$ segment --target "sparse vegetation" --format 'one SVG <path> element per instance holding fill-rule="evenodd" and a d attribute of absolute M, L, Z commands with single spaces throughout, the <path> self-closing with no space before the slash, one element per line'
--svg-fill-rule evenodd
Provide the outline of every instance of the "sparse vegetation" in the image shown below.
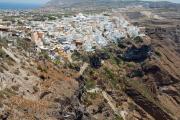
<path fill-rule="evenodd" d="M 129 103 L 129 109 L 131 112 L 135 110 L 137 106 L 133 103 Z"/>
<path fill-rule="evenodd" d="M 179 56 L 178 55 L 179 50 L 177 45 L 179 38 L 179 25 L 175 28 L 176 24 L 179 24 L 179 14 L 174 16 L 173 14 L 169 17 L 166 12 L 174 13 L 174 10 L 167 9 L 159 9 L 151 10 L 151 8 L 146 9 L 147 13 L 143 13 L 143 7 L 136 9 L 136 7 L 118 8 L 124 5 L 122 1 L 117 4 L 113 4 L 113 10 L 109 0 L 104 3 L 100 3 L 100 8 L 94 8 L 96 5 L 88 7 L 89 5 L 82 8 L 77 4 L 78 8 L 65 7 L 54 10 L 50 8 L 50 13 L 45 10 L 23 11 L 18 11 L 18 15 L 12 15 L 12 11 L 6 11 L 7 15 L 2 13 L 2 27 L 0 32 L 6 32 L 5 36 L 9 36 L 6 38 L 0 38 L 0 106 L 3 111 L 8 112 L 7 119 L 11 119 L 17 116 L 21 118 L 30 117 L 29 119 L 63 119 L 79 119 L 92 117 L 104 120 L 108 119 L 117 120 L 123 120 L 124 116 L 128 119 L 151 119 L 156 113 L 160 118 L 165 116 L 162 114 L 165 112 L 174 116 L 179 116 L 179 112 L 175 106 L 179 99 L 177 95 L 178 87 L 176 83 L 171 84 L 171 80 L 176 82 L 179 76 L 178 65 Z M 143 30 L 147 36 L 143 37 L 139 36 L 132 38 L 129 32 L 135 33 L 139 31 L 132 26 L 138 26 L 140 34 Z M 14 55 L 17 61 L 10 55 L 5 54 L 1 47 L 5 48 Z M 44 44 L 45 49 L 41 49 L 41 40 Z M 93 0 L 88 2 L 83 2 L 83 5 L 92 2 L 97 2 Z M 120 116 L 114 114 L 117 112 L 124 115 Z M 125 1 L 126 4 L 130 5 L 131 1 Z M 36 43 L 31 41 L 31 37 L 35 39 Z M 174 23 L 169 22 L 172 16 Z M 38 33 L 31 36 L 31 33 L 36 32 Z M 150 2 L 148 7 L 153 7 Z M 72 61 L 68 61 L 71 55 Z M 120 33 L 124 34 L 122 39 Z M 126 22 L 129 23 L 126 28 Z M 172 47 L 168 50 L 168 46 Z M 169 58 L 171 54 L 173 58 Z M 112 108 L 114 106 L 117 111 Z M 4 119 L 2 115 L 0 119 Z M 164 12 L 162 14 L 157 12 Z M 121 20 L 123 17 L 125 21 Z M 105 46 L 106 41 L 108 45 Z"/>
<path fill-rule="evenodd" d="M 125 120 L 123 118 L 117 115 L 116 114 L 114 120 Z"/>
<path fill-rule="evenodd" d="M 46 51 L 42 51 L 39 53 L 39 57 L 44 60 L 50 60 L 49 53 Z"/>
<path fill-rule="evenodd" d="M 55 65 L 60 65 L 62 63 L 60 59 L 57 59 L 53 61 Z"/>
<path fill-rule="evenodd" d="M 159 57 L 161 57 L 162 56 L 160 52 L 156 51 L 155 50 L 155 55 Z"/>
<path fill-rule="evenodd" d="M 142 43 L 143 41 L 142 37 L 138 36 L 134 38 L 135 43 Z"/>
<path fill-rule="evenodd" d="M 14 74 L 19 75 L 20 74 L 20 70 L 18 69 L 17 68 L 14 72 Z"/>
<path fill-rule="evenodd" d="M 134 70 L 128 75 L 130 78 L 139 77 L 143 77 L 144 75 L 142 71 L 140 70 Z"/>
<path fill-rule="evenodd" d="M 7 38 L 1 38 L 0 36 L 0 49 L 2 46 L 7 47 L 8 43 L 8 42 Z"/>
<path fill-rule="evenodd" d="M 0 64 L 0 73 L 4 73 L 4 71 L 2 67 L 1 66 Z"/>
<path fill-rule="evenodd" d="M 112 72 L 116 72 L 109 69 L 106 67 L 104 68 L 105 74 L 105 76 L 108 78 L 109 82 L 114 86 L 112 87 L 116 87 L 118 84 L 118 79 L 117 79 L 115 74 Z"/>
<path fill-rule="evenodd" d="M 19 91 L 20 86 L 19 85 L 15 85 L 11 87 L 13 90 L 17 92 L 18 91 Z"/>
<path fill-rule="evenodd" d="M 98 95 L 97 93 L 89 93 L 90 98 L 92 99 L 96 99 Z"/>
<path fill-rule="evenodd" d="M 73 56 L 71 56 L 74 61 L 79 61 L 81 59 L 81 55 L 78 51 L 74 51 L 72 55 Z"/>
<path fill-rule="evenodd" d="M 11 96 L 16 95 L 16 93 L 10 89 L 9 88 L 5 88 L 5 89 L 0 91 L 0 98 L 13 97 Z"/>
<path fill-rule="evenodd" d="M 135 66 L 133 63 L 128 62 L 127 64 L 128 65 L 126 66 L 131 68 Z"/>
<path fill-rule="evenodd" d="M 96 81 L 95 80 L 91 80 L 89 79 L 85 81 L 85 85 L 86 89 L 91 90 L 89 89 L 95 88 L 96 84 Z"/>
<path fill-rule="evenodd" d="M 5 58 L 6 56 L 5 52 L 0 48 L 0 58 Z"/>
<path fill-rule="evenodd" d="M 147 98 L 149 98 L 147 99 L 154 103 L 156 103 L 154 98 L 154 94 L 150 91 L 148 87 L 146 86 L 141 82 L 139 81 L 141 80 L 129 80 L 128 83 L 129 84 L 134 88 L 140 92 L 141 94 Z"/>
<path fill-rule="evenodd" d="M 19 38 L 15 41 L 17 41 L 17 46 L 19 49 L 28 50 L 29 49 L 31 44 L 27 41 L 23 39 Z"/>
<path fill-rule="evenodd" d="M 42 65 L 38 65 L 37 69 L 41 71 L 42 72 L 47 72 L 47 68 L 45 67 L 40 66 Z"/>

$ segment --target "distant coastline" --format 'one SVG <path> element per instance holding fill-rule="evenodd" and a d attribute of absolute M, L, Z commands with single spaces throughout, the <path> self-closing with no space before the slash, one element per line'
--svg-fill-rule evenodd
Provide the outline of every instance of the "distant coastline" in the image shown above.
<path fill-rule="evenodd" d="M 1 9 L 6 10 L 23 10 L 30 9 L 34 9 L 38 8 L 42 6 L 41 4 L 32 4 L 18 3 L 8 3 L 0 2 L 0 9 L 3 10 Z"/>

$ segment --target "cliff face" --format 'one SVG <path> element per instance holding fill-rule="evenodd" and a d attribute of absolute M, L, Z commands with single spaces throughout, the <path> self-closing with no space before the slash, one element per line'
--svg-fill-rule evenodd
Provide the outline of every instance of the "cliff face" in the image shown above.
<path fill-rule="evenodd" d="M 96 50 L 92 52 L 88 52 L 81 50 L 77 50 L 72 53 L 71 58 L 72 62 L 65 60 L 61 62 L 62 59 L 51 60 L 48 55 L 55 52 L 63 58 L 62 53 L 56 49 L 49 52 L 43 50 L 40 52 L 34 49 L 36 44 L 28 39 L 19 39 L 17 43 L 8 39 L 0 39 L 0 119 L 5 120 L 16 120 L 20 119 L 29 120 L 39 119 L 48 120 L 103 120 L 105 119 L 112 120 L 179 120 L 180 116 L 180 28 L 180 11 L 176 9 L 147 9 L 134 7 L 130 9 L 118 10 L 115 13 L 107 12 L 109 17 L 118 17 L 122 14 L 132 25 L 136 25 L 144 31 L 145 37 L 139 36 L 132 38 L 129 36 L 116 44 L 112 43 L 105 47 Z M 71 0 L 62 1 L 55 0 L 48 3 L 49 5 L 53 4 L 59 6 L 79 4 L 81 2 L 87 3 L 82 0 L 75 1 Z M 29 18 L 33 19 L 30 13 Z M 18 16 L 21 18 L 28 16 Z M 59 23 L 55 21 L 56 26 Z M 17 38 L 12 37 L 15 41 Z M 7 44 L 12 42 L 14 44 Z M 62 28 L 61 26 L 58 30 Z"/>
<path fill-rule="evenodd" d="M 175 116 L 177 120 L 180 117 L 178 112 L 180 108 L 179 105 L 179 94 L 178 92 L 180 88 L 179 89 L 180 77 L 180 70 L 179 65 L 180 67 L 179 44 L 180 37 L 179 32 L 180 32 L 179 27 L 179 22 L 180 24 L 179 18 L 180 18 L 179 14 L 176 14 L 180 11 L 175 9 L 173 10 L 175 11 L 170 11 L 166 12 L 165 10 L 150 11 L 154 14 L 160 16 L 156 19 L 152 17 L 145 20 L 144 17 L 148 17 L 146 16 L 142 17 L 142 16 L 138 18 L 136 17 L 133 18 L 132 21 L 139 26 L 146 26 L 145 32 L 149 37 L 151 41 L 152 49 L 153 49 L 155 54 L 154 58 L 150 60 L 145 62 L 145 64 L 140 67 L 139 70 L 145 74 L 144 78 L 140 81 L 154 94 L 150 96 L 154 96 L 156 103 L 160 104 L 161 108 L 161 110 L 165 111 Z M 126 91 L 127 94 L 133 98 L 135 102 L 144 108 L 148 113 L 149 108 L 143 103 L 145 99 L 143 100 L 138 98 L 141 96 L 142 98 L 142 93 L 138 95 L 137 91 L 141 89 L 137 87 L 133 87 L 137 89 L 135 90 L 131 88 Z M 155 114 L 151 114 L 152 112 L 149 112 L 152 116 L 157 119 Z M 129 13 L 134 14 L 132 13 L 137 14 L 137 12 L 129 11 Z M 156 108 L 157 112 L 157 115 L 160 109 Z M 154 105 L 152 105 L 151 104 L 152 110 Z M 129 92 L 130 90 L 133 94 L 133 95 Z M 147 100 L 145 103 L 148 103 Z M 163 118 L 166 119 L 170 119 L 168 118 Z M 162 111 L 161 112 L 164 114 Z"/>

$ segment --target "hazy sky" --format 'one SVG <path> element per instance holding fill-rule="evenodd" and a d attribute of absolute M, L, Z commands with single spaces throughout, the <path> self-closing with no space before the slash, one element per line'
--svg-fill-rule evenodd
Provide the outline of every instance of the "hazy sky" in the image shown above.
<path fill-rule="evenodd" d="M 47 2 L 48 1 L 50 0 L 0 0 L 0 2 L 4 2 L 13 3 L 33 3 L 42 4 Z"/>
<path fill-rule="evenodd" d="M 38 3 L 42 4 L 47 2 L 49 0 L 0 0 L 0 2 L 8 2 L 21 3 L 35 3 L 40 4 Z M 168 1 L 180 3 L 180 0 L 166 0 Z M 161 0 L 149 0 L 151 1 L 163 1 Z M 147 0 L 147 1 L 148 1 L 148 0 Z"/>
<path fill-rule="evenodd" d="M 147 1 L 168 1 L 176 3 L 180 3 L 180 0 L 144 0 Z"/>

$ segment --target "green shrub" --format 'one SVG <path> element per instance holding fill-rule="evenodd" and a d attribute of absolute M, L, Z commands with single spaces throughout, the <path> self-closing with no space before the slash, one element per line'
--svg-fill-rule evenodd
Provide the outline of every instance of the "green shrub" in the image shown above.
<path fill-rule="evenodd" d="M 106 67 L 104 69 L 106 77 L 110 80 L 110 83 L 114 86 L 112 87 L 116 87 L 118 83 L 118 80 L 115 75 L 111 70 Z"/>
<path fill-rule="evenodd" d="M 48 16 L 48 20 L 56 20 L 56 17 L 54 16 Z"/>
<path fill-rule="evenodd" d="M 133 70 L 129 75 L 130 78 L 139 77 L 143 77 L 144 75 L 142 71 L 140 70 Z"/>
<path fill-rule="evenodd" d="M 115 116 L 114 120 L 124 120 L 121 116 L 115 115 Z"/>
<path fill-rule="evenodd" d="M 62 62 L 58 59 L 54 60 L 54 62 L 55 65 L 60 65 L 61 63 Z"/>
<path fill-rule="evenodd" d="M 0 49 L 3 45 L 4 47 L 8 46 L 8 42 L 6 38 L 0 38 Z"/>
<path fill-rule="evenodd" d="M 89 89 L 87 90 L 94 88 L 95 88 L 96 84 L 97 83 L 93 80 L 86 80 L 85 85 L 86 89 Z"/>
<path fill-rule="evenodd" d="M 0 58 L 5 58 L 6 54 L 0 47 Z"/>
<path fill-rule="evenodd" d="M 71 57 L 74 61 L 79 61 L 81 59 L 81 55 L 78 51 L 74 51 Z"/>
<path fill-rule="evenodd" d="M 19 91 L 19 87 L 21 87 L 19 85 L 15 85 L 11 87 L 14 91 Z"/>
<path fill-rule="evenodd" d="M 42 66 L 38 65 L 37 69 L 41 71 L 42 72 L 43 72 L 47 73 L 47 69 L 49 68 L 45 67 L 43 68 Z"/>
<path fill-rule="evenodd" d="M 161 57 L 162 56 L 160 52 L 156 51 L 155 50 L 155 55 L 158 55 L 156 56 Z"/>
<path fill-rule="evenodd" d="M 138 36 L 134 38 L 135 43 L 142 43 L 143 41 L 142 37 Z"/>

